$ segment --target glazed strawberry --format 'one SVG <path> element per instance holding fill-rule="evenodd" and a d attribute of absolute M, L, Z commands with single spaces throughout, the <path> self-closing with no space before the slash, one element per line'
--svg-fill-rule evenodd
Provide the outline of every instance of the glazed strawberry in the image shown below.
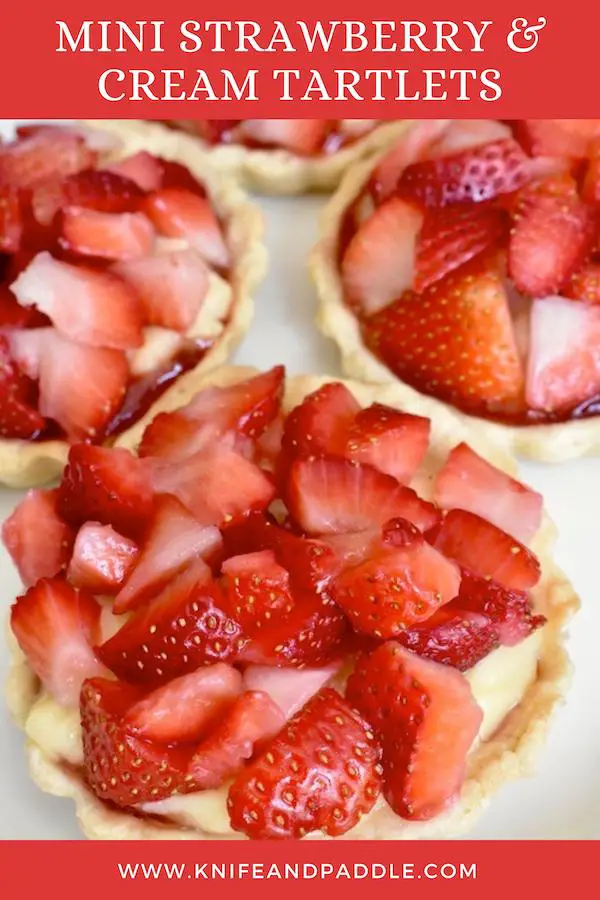
<path fill-rule="evenodd" d="M 376 403 L 359 411 L 347 432 L 344 453 L 344 457 L 361 464 L 367 464 L 405 484 L 410 482 L 422 462 L 429 445 L 430 420 L 424 417 L 407 414 L 382 404 Z"/>
<path fill-rule="evenodd" d="M 148 219 L 141 213 L 108 213 L 69 205 L 62 212 L 60 219 L 60 233 L 59 242 L 63 249 L 74 254 L 111 260 L 129 260 L 147 256 L 152 250 L 154 242 L 154 230 Z"/>
<path fill-rule="evenodd" d="M 44 417 L 33 407 L 34 395 L 31 384 L 15 363 L 9 349 L 9 343 L 6 336 L 0 334 L 0 438 L 28 439 L 36 438 L 44 429 L 45 425 Z"/>
<path fill-rule="evenodd" d="M 537 532 L 541 524 L 543 500 L 541 495 L 489 463 L 463 442 L 454 448 L 436 478 L 434 496 L 436 503 L 444 509 L 457 508 L 470 511 L 488 520 L 520 541 L 527 543 Z"/>
<path fill-rule="evenodd" d="M 591 147 L 600 136 L 600 120 L 572 119 L 557 119 L 551 120 L 537 119 L 514 122 L 513 127 L 514 132 L 530 155 L 552 157 L 566 157 L 574 160 L 583 159 L 589 155 Z"/>
<path fill-rule="evenodd" d="M 360 409 L 360 406 L 348 388 L 340 382 L 329 382 L 307 396 L 289 412 L 284 421 L 279 468 L 284 476 L 295 458 L 301 456 L 316 456 L 328 453 L 335 453 L 343 447 L 346 433 Z"/>
<path fill-rule="evenodd" d="M 191 750 L 150 743 L 130 733 L 123 721 L 128 709 L 139 700 L 141 693 L 138 688 L 103 678 L 91 678 L 83 683 L 80 702 L 85 778 L 97 797 L 123 808 L 167 798 L 175 793 L 180 794 L 195 789 L 192 780 L 187 774 Z"/>
<path fill-rule="evenodd" d="M 497 648 L 500 643 L 498 629 L 495 623 L 485 615 L 460 609 L 459 599 L 438 609 L 427 621 L 412 626 L 397 636 L 396 640 L 409 650 L 434 662 L 453 667 L 462 672 L 469 670 Z"/>
<path fill-rule="evenodd" d="M 176 188 L 164 188 L 149 195 L 143 202 L 141 208 L 150 219 L 159 233 L 165 237 L 180 238 L 188 242 L 190 246 L 197 250 L 209 264 L 223 269 L 229 264 L 229 252 L 223 236 L 219 222 L 207 200 L 189 191 Z"/>
<path fill-rule="evenodd" d="M 141 310 L 136 296 L 126 284 L 115 276 L 108 273 L 72 265 L 55 259 L 47 251 L 37 255 L 28 267 L 10 287 L 21 304 L 32 304 L 51 319 L 59 331 L 73 340 L 96 347 L 119 349 L 128 349 L 141 346 L 143 339 Z"/>
<path fill-rule="evenodd" d="M 304 119 L 250 119 L 241 121 L 239 132 L 242 137 L 263 146 L 270 147 L 280 147 L 300 155 L 311 155 L 320 149 L 330 127 L 326 120 Z"/>
<path fill-rule="evenodd" d="M 22 233 L 21 207 L 17 190 L 9 185 L 1 185 L 0 190 L 0 253 L 15 253 L 19 249 Z"/>
<path fill-rule="evenodd" d="M 378 471 L 370 466 L 357 464 L 344 459 L 330 458 L 308 458 L 297 460 L 292 466 L 287 486 L 287 503 L 291 516 L 302 529 L 310 534 L 320 534 L 361 531 L 378 526 L 395 517 L 405 518 L 422 529 L 428 529 L 434 525 L 438 517 L 433 505 L 422 500 L 411 489 L 401 485 L 393 478 Z"/>
<path fill-rule="evenodd" d="M 245 633 L 250 634 L 263 626 L 268 627 L 273 618 L 289 615 L 293 607 L 289 573 L 275 561 L 275 555 L 270 549 L 232 557 L 223 562 L 222 571 L 225 577 L 223 587 L 227 598 L 228 608 L 233 608 L 235 616 Z"/>
<path fill-rule="evenodd" d="M 218 663 L 176 678 L 137 701 L 128 710 L 123 721 L 128 730 L 142 738 L 164 744 L 180 742 L 198 741 L 226 712 L 242 691 L 242 677 L 238 671 L 223 663 Z"/>
<path fill-rule="evenodd" d="M 522 544 L 508 534 L 477 515 L 463 510 L 453 509 L 447 513 L 441 525 L 431 533 L 432 543 L 439 551 L 462 566 L 485 578 L 490 578 L 498 581 L 508 588 L 518 590 L 526 590 L 534 586 L 540 578 L 540 564 L 536 557 Z"/>
<path fill-rule="evenodd" d="M 483 144 L 458 153 L 414 163 L 404 170 L 398 182 L 397 193 L 401 198 L 419 202 L 427 207 L 438 207 L 458 203 L 478 203 L 492 199 L 500 195 L 511 193 L 521 187 L 527 180 L 527 159 L 520 146 L 514 140 L 508 139 Z"/>
<path fill-rule="evenodd" d="M 57 511 L 57 491 L 30 490 L 2 525 L 2 540 L 19 572 L 23 584 L 28 587 L 42 578 L 55 576 L 67 567 L 73 546 L 74 532 L 61 518 Z"/>
<path fill-rule="evenodd" d="M 108 213 L 128 213 L 137 212 L 145 192 L 130 178 L 123 173 L 118 173 L 114 171 L 93 169 L 86 170 L 67 177 L 61 183 L 62 205 L 78 207 Z"/>
<path fill-rule="evenodd" d="M 163 181 L 163 166 L 161 160 L 146 151 L 142 150 L 111 165 L 109 171 L 115 173 L 133 181 L 143 192 L 155 191 L 160 187 Z"/>
<path fill-rule="evenodd" d="M 471 612 L 485 616 L 492 622 L 497 630 L 500 643 L 507 646 L 513 646 L 530 635 L 534 631 L 545 624 L 546 620 L 543 615 L 534 615 L 529 595 L 523 591 L 511 590 L 494 581 L 477 576 L 463 569 L 460 592 L 453 604 L 462 610 Z"/>
<path fill-rule="evenodd" d="M 600 263 L 594 262 L 588 262 L 575 272 L 566 284 L 561 290 L 562 295 L 571 299 L 579 300 L 586 303 L 600 305 Z"/>
<path fill-rule="evenodd" d="M 527 296 L 540 297 L 559 293 L 561 288 L 584 261 L 594 244 L 596 238 L 597 220 L 594 210 L 583 202 L 578 196 L 575 182 L 569 175 L 547 179 L 530 185 L 521 192 L 516 209 L 516 217 L 509 244 L 508 263 L 509 274 L 518 290 Z"/>
<path fill-rule="evenodd" d="M 472 206 L 456 205 L 439 209 L 431 209 L 427 211 L 416 245 L 415 273 L 412 286 L 416 292 L 420 293 L 448 274 L 482 253 L 497 248 L 502 244 L 507 233 L 507 219 L 501 210 L 482 205 Z"/>
<path fill-rule="evenodd" d="M 346 695 L 348 700 L 371 724 L 382 745 L 382 761 L 385 798 L 395 812 L 403 818 L 421 820 L 430 819 L 444 811 L 457 797 L 465 777 L 467 754 L 479 730 L 483 716 L 472 695 L 468 682 L 458 671 L 423 658 L 390 641 L 360 659 L 347 684 Z"/>
<path fill-rule="evenodd" d="M 281 730 L 285 723 L 285 717 L 279 708 L 267 694 L 255 691 L 249 691 L 242 694 L 222 716 L 215 728 L 200 744 L 191 760 L 190 771 L 195 783 L 203 790 L 220 787 L 226 780 L 238 774 L 254 753 L 257 746 L 272 738 Z"/>
<path fill-rule="evenodd" d="M 99 635 L 100 607 L 91 595 L 73 588 L 61 578 L 43 578 L 17 598 L 11 609 L 11 628 L 31 668 L 40 679 L 46 689 L 60 705 L 67 706 L 77 705 L 81 684 L 84 679 L 100 674 L 104 671 L 92 648 Z"/>
<path fill-rule="evenodd" d="M 136 608 L 150 598 L 157 595 L 168 582 L 196 559 L 205 559 L 220 549 L 221 539 L 218 529 L 213 526 L 201 525 L 175 497 L 160 496 L 155 499 L 153 512 L 144 534 L 141 552 L 129 577 L 115 599 L 114 609 L 116 613 L 123 613 Z"/>
<path fill-rule="evenodd" d="M 45 130 L 0 146 L 0 183 L 23 189 L 32 188 L 47 179 L 64 177 L 82 170 L 93 165 L 97 156 L 87 145 L 83 137 L 67 129 L 56 128 L 51 131 Z"/>
<path fill-rule="evenodd" d="M 300 838 L 313 831 L 322 831 L 331 836 L 338 836 L 350 830 L 374 806 L 381 789 L 379 760 L 380 751 L 372 736 L 368 723 L 333 690 L 325 689 L 297 714 L 277 737 L 267 745 L 264 752 L 240 774 L 230 789 L 228 797 L 228 808 L 233 829 L 256 839 L 279 838 Z"/>
<path fill-rule="evenodd" d="M 203 185 L 196 176 L 192 174 L 188 168 L 175 160 L 160 158 L 159 161 L 162 172 L 162 178 L 160 187 L 167 188 L 175 188 L 188 191 L 201 197 L 206 197 L 206 191 Z"/>
<path fill-rule="evenodd" d="M 243 682 L 246 689 L 252 691 L 260 691 L 269 695 L 285 715 L 286 720 L 292 717 L 336 675 L 342 664 L 341 660 L 320 668 L 285 668 L 270 666 L 251 665 L 245 668 L 243 675 Z"/>
<path fill-rule="evenodd" d="M 153 496 L 143 464 L 135 456 L 125 449 L 111 449 L 80 444 L 71 447 L 67 463 L 58 491 L 58 510 L 65 520 L 77 526 L 93 521 L 112 526 L 123 535 L 134 538 L 142 534 L 152 513 Z"/>
<path fill-rule="evenodd" d="M 210 571 L 202 560 L 196 560 L 193 564 L 173 579 L 157 597 L 134 613 L 116 634 L 97 649 L 99 657 L 117 676 L 131 682 L 153 686 L 163 684 L 174 678 L 194 671 L 200 667 L 220 662 L 230 662 L 244 646 L 238 623 L 222 609 L 223 599 L 218 584 L 211 579 Z"/>
<path fill-rule="evenodd" d="M 495 258 L 484 257 L 474 260 L 434 284 L 421 295 L 409 293 L 362 325 L 366 342 L 394 373 L 416 388 L 469 411 L 501 410 L 519 408 L 523 392 L 523 373 L 510 314 L 505 286 Z"/>
<path fill-rule="evenodd" d="M 77 535 L 67 573 L 68 581 L 76 587 L 85 589 L 95 594 L 104 596 L 117 594 L 135 566 L 139 553 L 137 544 L 117 532 L 109 525 L 103 525 L 93 522 L 88 522 L 82 526 Z"/>

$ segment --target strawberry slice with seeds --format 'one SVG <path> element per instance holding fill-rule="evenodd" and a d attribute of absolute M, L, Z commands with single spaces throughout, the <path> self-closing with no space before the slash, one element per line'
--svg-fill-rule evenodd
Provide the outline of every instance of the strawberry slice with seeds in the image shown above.
<path fill-rule="evenodd" d="M 109 172 L 118 174 L 132 181 L 144 192 L 156 191 L 161 185 L 163 180 L 163 169 L 161 161 L 147 151 L 140 151 L 110 166 Z"/>
<path fill-rule="evenodd" d="M 323 831 L 332 837 L 344 834 L 357 824 L 362 816 L 371 810 L 381 790 L 380 751 L 365 720 L 333 690 L 325 689 L 304 707 L 275 739 L 268 744 L 263 753 L 240 774 L 230 789 L 227 801 L 232 827 L 253 839 L 281 838 L 300 838 L 313 831 Z"/>
<path fill-rule="evenodd" d="M 77 706 L 81 685 L 84 679 L 103 673 L 103 669 L 92 648 L 98 637 L 101 608 L 91 595 L 73 588 L 61 578 L 43 578 L 17 598 L 11 609 L 11 628 L 30 666 L 48 691 L 61 706 Z"/>
<path fill-rule="evenodd" d="M 465 778 L 467 755 L 479 730 L 483 717 L 482 711 L 473 698 L 469 684 L 460 672 L 418 656 L 391 640 L 360 659 L 347 684 L 346 695 L 348 700 L 371 724 L 382 745 L 382 760 L 385 798 L 396 813 L 406 819 L 427 820 L 440 814 L 455 801 Z"/>
<path fill-rule="evenodd" d="M 165 744 L 198 740 L 219 718 L 223 716 L 242 691 L 242 676 L 232 667 L 222 663 L 218 663 L 174 679 L 133 704 L 126 713 L 124 723 L 128 730 L 145 739 Z"/>
<path fill-rule="evenodd" d="M 141 213 L 110 213 L 72 206 L 68 206 L 62 210 L 60 217 L 60 233 L 59 242 L 63 249 L 69 252 L 81 255 L 111 260 L 125 260 L 136 259 L 148 255 L 152 250 L 154 242 L 154 230 L 149 220 Z"/>
<path fill-rule="evenodd" d="M 144 740 L 129 732 L 124 722 L 125 715 L 141 696 L 139 688 L 103 678 L 91 678 L 83 683 L 80 702 L 85 777 L 88 784 L 97 797 L 123 808 L 167 798 L 175 793 L 180 794 L 196 788 L 187 772 L 192 749 L 165 746 Z"/>
<path fill-rule="evenodd" d="M 229 262 L 229 252 L 222 233 L 220 225 L 208 201 L 204 198 L 186 190 L 175 188 L 164 188 L 146 197 L 141 207 L 160 234 L 166 237 L 186 239 L 190 246 L 197 250 L 209 265 L 225 269 Z"/>
<path fill-rule="evenodd" d="M 132 572 L 115 599 L 114 609 L 115 613 L 123 613 L 139 607 L 144 601 L 157 594 L 176 574 L 184 569 L 195 559 L 208 557 L 221 547 L 221 538 L 218 529 L 213 526 L 201 525 L 175 497 L 163 496 L 156 498 L 153 513 L 143 541 L 142 551 Z"/>
<path fill-rule="evenodd" d="M 575 272 L 561 290 L 562 295 L 568 298 L 591 304 L 600 305 L 600 263 L 596 262 L 588 262 Z"/>
<path fill-rule="evenodd" d="M 403 483 L 409 483 L 421 464 L 428 448 L 430 431 L 430 420 L 423 417 L 407 414 L 382 404 L 376 403 L 359 411 L 347 432 L 345 449 L 343 455 L 350 460 L 371 466 Z"/>
<path fill-rule="evenodd" d="M 88 522 L 82 526 L 77 535 L 67 573 L 69 582 L 76 587 L 84 589 L 96 594 L 107 596 L 115 595 L 129 576 L 135 565 L 140 551 L 137 544 L 117 532 L 110 525 L 103 525 L 93 522 Z"/>
<path fill-rule="evenodd" d="M 555 119 L 551 120 L 537 119 L 521 120 L 513 124 L 513 130 L 516 136 L 531 156 L 552 157 L 564 157 L 574 160 L 583 159 L 588 156 L 594 143 L 600 136 L 600 120 L 572 119 Z"/>
<path fill-rule="evenodd" d="M 220 787 L 224 782 L 242 770 L 246 762 L 253 756 L 256 746 L 276 736 L 285 724 L 285 718 L 281 710 L 267 694 L 256 691 L 248 691 L 241 695 L 224 715 L 211 734 L 203 741 L 195 752 L 190 765 L 190 770 L 195 782 L 202 790 Z"/>
<path fill-rule="evenodd" d="M 21 208 L 18 191 L 9 185 L 1 185 L 0 190 L 0 253 L 16 253 L 20 246 L 22 231 L 22 225 Z"/>
<path fill-rule="evenodd" d="M 249 119 L 241 121 L 238 131 L 243 138 L 262 146 L 282 148 L 299 155 L 311 155 L 320 149 L 329 130 L 329 123 L 325 120 L 303 119 Z"/>
<path fill-rule="evenodd" d="M 112 274 L 69 264 L 55 259 L 47 251 L 37 255 L 26 269 L 10 287 L 20 304 L 33 305 L 51 319 L 59 331 L 73 340 L 101 348 L 126 349 L 138 347 L 143 343 L 141 310 L 137 297 L 125 283 Z"/>
<path fill-rule="evenodd" d="M 0 183 L 9 184 L 15 188 L 28 189 L 47 179 L 67 176 L 93 165 L 96 160 L 96 155 L 81 136 L 70 130 L 56 128 L 51 131 L 47 129 L 0 146 Z"/>
<path fill-rule="evenodd" d="M 86 169 L 86 170 L 67 177 L 61 182 L 61 190 L 63 198 L 63 205 L 69 207 L 78 207 L 108 213 L 132 213 L 137 211 L 144 196 L 144 191 L 137 185 L 135 181 L 121 173 L 106 170 Z"/>
<path fill-rule="evenodd" d="M 377 202 L 381 202 L 391 196 L 394 192 L 402 171 L 415 160 L 423 158 L 440 136 L 448 130 L 448 122 L 440 120 L 423 120 L 413 124 L 381 159 L 373 171 L 368 185 L 370 193 Z"/>
<path fill-rule="evenodd" d="M 33 407 L 34 395 L 33 386 L 16 364 L 9 351 L 9 342 L 4 335 L 0 335 L 0 437 L 11 439 L 32 439 L 38 436 L 43 431 L 46 424 L 42 415 Z"/>
<path fill-rule="evenodd" d="M 427 621 L 412 626 L 397 636 L 397 641 L 409 650 L 434 662 L 453 667 L 462 672 L 469 670 L 498 647 L 500 643 L 498 628 L 490 618 L 477 612 L 461 610 L 458 599 L 439 609 Z"/>
<path fill-rule="evenodd" d="M 78 527 L 90 521 L 113 526 L 120 534 L 135 538 L 141 534 L 151 516 L 153 507 L 153 496 L 143 463 L 127 450 L 119 448 L 110 449 L 81 444 L 71 447 L 67 463 L 58 491 L 58 511 L 66 521 Z"/>
<path fill-rule="evenodd" d="M 28 587 L 42 578 L 51 578 L 67 568 L 73 544 L 74 536 L 73 530 L 61 518 L 57 510 L 57 491 L 30 490 L 2 526 L 2 540 L 17 568 L 24 585 Z"/>
<path fill-rule="evenodd" d="M 522 407 L 524 379 L 505 287 L 498 262 L 495 258 L 484 257 L 473 260 L 434 284 L 421 295 L 407 294 L 363 324 L 363 334 L 368 345 L 397 376 L 419 390 L 471 412 L 511 410 Z"/>
<path fill-rule="evenodd" d="M 319 668 L 308 668 L 298 669 L 251 665 L 244 670 L 243 681 L 245 688 L 251 691 L 260 691 L 269 695 L 283 712 L 286 720 L 294 715 L 334 677 L 341 667 L 341 661 Z"/>
<path fill-rule="evenodd" d="M 467 511 L 452 509 L 444 518 L 442 524 L 431 532 L 431 543 L 443 554 L 483 578 L 490 578 L 499 582 L 509 589 L 526 590 L 534 586 L 539 580 L 541 572 L 539 562 L 533 553 L 511 536 L 479 516 Z"/>
<path fill-rule="evenodd" d="M 463 570 L 460 593 L 452 605 L 458 607 L 462 610 L 485 616 L 492 622 L 497 630 L 500 643 L 507 646 L 513 646 L 527 637 L 534 631 L 546 623 L 544 615 L 534 614 L 530 597 L 525 591 L 511 590 L 494 581 L 476 576 L 471 572 Z"/>
<path fill-rule="evenodd" d="M 212 580 L 210 570 L 202 560 L 198 559 L 170 582 L 160 595 L 134 613 L 116 634 L 97 649 L 98 657 L 119 677 L 136 684 L 161 685 L 178 676 L 190 673 L 203 666 L 232 661 L 243 648 L 245 642 L 239 624 L 223 610 L 223 598 L 217 583 Z"/>
<path fill-rule="evenodd" d="M 458 508 L 472 512 L 484 518 L 522 542 L 527 543 L 539 529 L 541 522 L 543 502 L 542 496 L 485 460 L 463 442 L 454 448 L 436 478 L 434 493 L 436 503 L 444 509 Z"/>
<path fill-rule="evenodd" d="M 228 558 L 223 564 L 222 571 L 225 577 L 223 586 L 229 608 L 233 608 L 235 616 L 245 633 L 252 633 L 263 626 L 268 627 L 274 617 L 285 616 L 290 613 L 293 607 L 289 573 L 275 561 L 275 555 L 271 549 Z"/>

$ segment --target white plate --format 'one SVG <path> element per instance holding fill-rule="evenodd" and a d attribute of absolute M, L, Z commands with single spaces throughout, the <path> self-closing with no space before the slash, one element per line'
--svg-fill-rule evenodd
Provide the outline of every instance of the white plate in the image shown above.
<path fill-rule="evenodd" d="M 561 529 L 557 557 L 583 598 L 583 608 L 572 624 L 569 647 L 575 666 L 574 682 L 565 706 L 555 718 L 550 737 L 534 777 L 505 787 L 494 799 L 471 837 L 490 839 L 520 839 L 600 838 L 600 701 L 600 593 L 598 571 L 600 564 L 600 460 L 582 460 L 557 467 L 527 464 L 522 467 L 523 478 L 544 494 L 548 510 Z M 316 237 L 317 217 L 324 200 L 316 198 L 284 199 L 257 199 L 267 219 L 267 237 L 271 259 L 269 276 L 256 297 L 256 316 L 253 328 L 233 361 L 264 368 L 284 361 L 290 374 L 309 372 L 339 374 L 338 357 L 333 346 L 313 329 L 316 298 L 307 277 L 305 259 Z M 13 726 L 3 705 L 0 709 L 0 839 L 75 839 L 80 837 L 71 802 L 46 796 L 31 783 L 24 756 L 22 734 Z M 0 548 L 0 604 L 4 615 L 20 586 L 4 549 Z M 0 489 L 0 519 L 5 519 L 22 494 Z M 0 677 L 4 680 L 9 659 L 4 644 L 0 642 Z"/>

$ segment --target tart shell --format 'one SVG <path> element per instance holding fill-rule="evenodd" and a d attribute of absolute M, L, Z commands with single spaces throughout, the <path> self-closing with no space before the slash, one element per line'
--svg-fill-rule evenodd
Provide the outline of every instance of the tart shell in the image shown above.
<path fill-rule="evenodd" d="M 542 564 L 542 579 L 533 592 L 536 608 L 544 613 L 549 621 L 540 633 L 537 673 L 517 705 L 486 740 L 479 743 L 470 754 L 468 775 L 459 802 L 447 813 L 428 822 L 407 822 L 398 818 L 382 800 L 345 839 L 413 839 L 451 837 L 468 831 L 501 784 L 530 773 L 545 739 L 550 717 L 562 700 L 570 682 L 570 663 L 564 647 L 566 623 L 580 603 L 572 586 L 552 558 L 556 529 L 546 514 L 533 546 Z M 81 828 L 88 838 L 117 840 L 208 839 L 225 836 L 187 829 L 171 821 L 139 817 L 107 807 L 88 790 L 80 774 L 46 752 L 29 739 L 27 751 L 32 778 L 44 792 L 73 799 Z M 493 463 L 515 475 L 516 462 L 501 449 L 489 444 L 481 430 L 472 428 L 466 418 L 413 391 L 405 394 L 396 385 L 376 386 L 347 381 L 347 385 L 363 406 L 379 401 L 432 419 L 432 442 L 425 460 L 422 487 L 424 493 L 451 448 L 464 439 Z M 40 686 L 9 628 L 9 640 L 12 662 L 6 690 L 7 703 L 16 722 L 24 728 L 29 713 L 40 692 Z M 154 411 L 175 409 L 188 402 L 195 393 L 210 385 L 225 385 L 250 377 L 255 369 L 223 367 L 211 373 L 189 372 L 162 396 Z M 287 410 L 332 377 L 300 376 L 288 379 L 284 404 Z M 121 445 L 134 449 L 141 435 L 130 432 L 122 438 Z M 319 833 L 308 838 L 325 838 Z M 224 837 L 241 839 L 239 834 Z"/>
<path fill-rule="evenodd" d="M 263 216 L 234 181 L 215 169 L 194 140 L 187 135 L 153 123 L 135 121 L 103 120 L 85 122 L 85 128 L 99 130 L 119 140 L 121 144 L 117 153 L 107 159 L 107 163 L 142 150 L 182 163 L 205 184 L 212 206 L 222 221 L 232 261 L 230 271 L 231 302 L 229 314 L 223 330 L 193 371 L 203 373 L 225 363 L 250 327 L 253 316 L 253 294 L 265 275 L 267 267 L 267 252 L 263 242 Z M 69 443 L 58 440 L 33 442 L 0 438 L 0 483 L 13 488 L 26 488 L 45 483 L 59 475 L 67 460 Z M 127 430 L 119 437 L 127 440 Z M 148 414 L 153 418 L 154 405 Z"/>

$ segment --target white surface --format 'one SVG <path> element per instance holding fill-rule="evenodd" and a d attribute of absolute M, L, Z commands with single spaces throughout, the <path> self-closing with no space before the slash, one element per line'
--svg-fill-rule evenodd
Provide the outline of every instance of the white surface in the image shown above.
<path fill-rule="evenodd" d="M 517 839 L 600 838 L 600 704 L 597 697 L 600 684 L 600 600 L 596 570 L 600 560 L 598 517 L 600 506 L 600 460 L 584 460 L 556 467 L 529 464 L 521 466 L 523 478 L 544 494 L 548 510 L 560 528 L 557 558 L 582 596 L 583 608 L 572 624 L 569 648 L 575 667 L 574 683 L 565 706 L 555 718 L 550 737 L 534 777 L 505 787 L 495 798 L 471 837 L 489 839 Z M 267 240 L 271 257 L 269 277 L 256 297 L 256 318 L 251 332 L 233 361 L 265 368 L 284 361 L 290 374 L 309 372 L 340 374 L 335 348 L 315 331 L 312 324 L 316 301 L 306 273 L 305 258 L 316 237 L 317 216 L 323 201 L 314 197 L 287 200 L 259 198 L 267 223 Z M 23 750 L 23 738 L 0 706 L 0 839 L 75 839 L 80 837 L 71 803 L 41 793 L 30 780 Z M 0 548 L 0 605 L 3 616 L 20 587 L 4 549 Z M 4 519 L 19 500 L 20 492 L 0 491 L 0 519 Z M 0 644 L 0 679 L 5 679 L 8 657 L 4 644 Z"/>

